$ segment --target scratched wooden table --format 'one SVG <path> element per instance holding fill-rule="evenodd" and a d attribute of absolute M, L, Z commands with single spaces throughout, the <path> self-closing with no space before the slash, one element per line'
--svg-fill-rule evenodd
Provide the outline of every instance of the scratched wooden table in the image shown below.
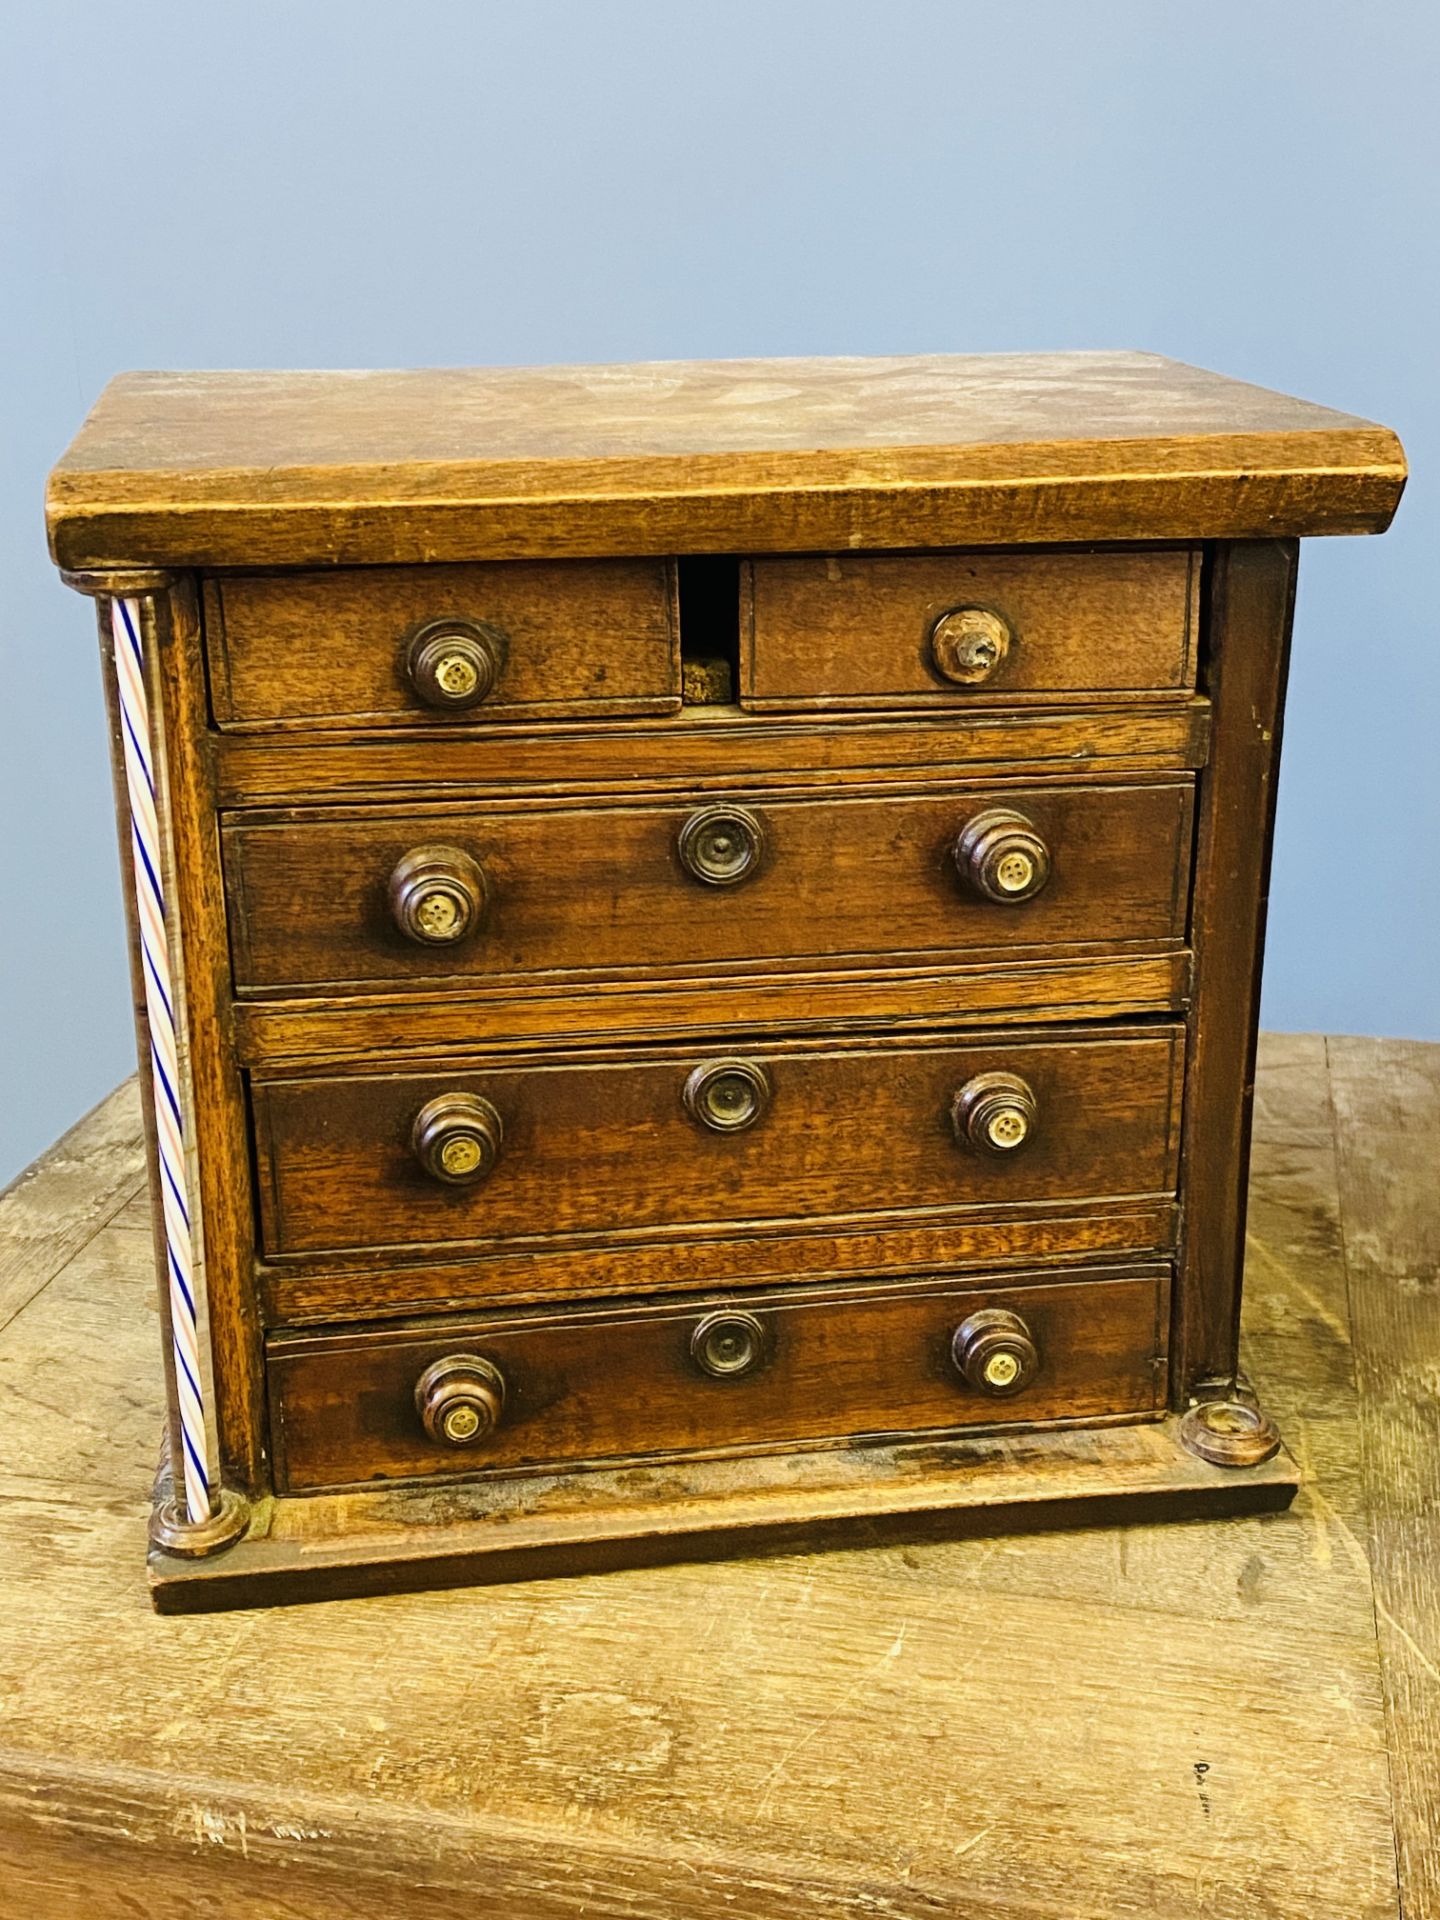
<path fill-rule="evenodd" d="M 1440 1607 L 1435 1582 L 1440 1501 L 1440 1046 L 1274 1037 L 1263 1048 L 1248 1277 L 1248 1360 L 1307 1475 L 1292 1513 L 1249 1520 L 843 1552 L 283 1610 L 161 1620 L 150 1612 L 140 1558 L 161 1408 L 134 1091 L 122 1088 L 0 1199 L 0 1913 L 7 1919 L 351 1916 L 802 1915 L 1330 1919 L 1440 1916 Z"/>

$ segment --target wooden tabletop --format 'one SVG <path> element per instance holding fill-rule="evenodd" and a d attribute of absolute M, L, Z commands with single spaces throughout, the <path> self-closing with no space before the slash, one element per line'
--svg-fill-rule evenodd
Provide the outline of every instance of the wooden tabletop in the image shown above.
<path fill-rule="evenodd" d="M 120 1089 L 0 1200 L 0 1911 L 33 1920 L 246 1915 L 248 1920 L 425 1919 L 450 1911 L 514 1916 L 875 1916 L 879 1920 L 1257 1920 L 1356 1920 L 1440 1918 L 1440 1542 L 1440 1209 L 1433 1164 L 1440 1123 L 1440 1046 L 1272 1036 L 1262 1051 L 1247 1290 L 1248 1364 L 1307 1476 L 1291 1512 L 1246 1520 L 881 1548 L 207 1617 L 156 1618 L 148 1605 L 142 1549 L 162 1403 L 134 1089 Z"/>
<path fill-rule="evenodd" d="M 1394 513 L 1407 470 L 1398 438 L 1376 423 L 1145 352 L 782 359 L 412 371 L 132 373 L 113 380 L 50 478 L 48 515 L 53 556 L 67 569 L 365 563 L 570 555 L 788 551 L 1151 538 L 1217 538 L 1381 531 Z"/>

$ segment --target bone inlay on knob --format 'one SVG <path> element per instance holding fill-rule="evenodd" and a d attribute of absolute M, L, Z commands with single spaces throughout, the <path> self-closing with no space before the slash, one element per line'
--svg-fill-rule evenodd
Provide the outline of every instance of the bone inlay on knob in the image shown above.
<path fill-rule="evenodd" d="M 502 1416 L 506 1391 L 504 1376 L 494 1363 L 478 1355 L 458 1354 L 437 1361 L 423 1371 L 414 1389 L 415 1406 L 427 1436 L 437 1444 L 459 1448 L 479 1444 L 493 1433 Z"/>
<path fill-rule="evenodd" d="M 1039 1117 L 1037 1100 L 1032 1088 L 1021 1076 L 998 1070 L 974 1076 L 957 1091 L 952 1102 L 951 1119 L 957 1143 L 976 1152 L 1002 1156 L 1016 1152 L 1033 1138 Z"/>
<path fill-rule="evenodd" d="M 418 944 L 438 946 L 453 945 L 473 933 L 483 916 L 487 898 L 486 879 L 478 863 L 461 849 L 435 844 L 412 849 L 396 866 L 389 881 L 391 912 L 402 934 Z"/>
<path fill-rule="evenodd" d="M 966 824 L 954 845 L 953 856 L 958 872 L 968 887 L 983 898 L 1001 904 L 1018 905 L 1032 898 L 1044 888 L 1051 875 L 1051 854 L 1035 823 L 1017 810 L 996 807 L 983 810 Z"/>
<path fill-rule="evenodd" d="M 463 1092 L 449 1092 L 436 1097 L 422 1106 L 412 1125 L 411 1148 L 423 1168 L 436 1179 L 450 1185 L 472 1185 L 484 1180 L 494 1168 L 504 1136 L 501 1118 L 495 1107 L 481 1096 Z"/>
<path fill-rule="evenodd" d="M 487 623 L 464 618 L 448 618 L 429 621 L 414 632 L 405 654 L 405 675 L 418 698 L 437 711 L 463 711 L 482 703 L 493 689 L 503 669 L 507 652 L 506 635 Z"/>
<path fill-rule="evenodd" d="M 964 1320 L 952 1337 L 950 1357 L 970 1388 L 995 1398 L 1019 1392 L 1032 1381 L 1040 1365 L 1037 1347 L 1027 1324 L 1018 1314 L 1002 1309 L 981 1309 Z"/>

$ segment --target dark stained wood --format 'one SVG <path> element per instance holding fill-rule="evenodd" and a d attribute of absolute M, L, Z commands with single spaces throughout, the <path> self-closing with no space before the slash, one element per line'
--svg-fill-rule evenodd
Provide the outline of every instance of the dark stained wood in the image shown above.
<path fill-rule="evenodd" d="M 1182 1172 L 1185 1217 L 1175 1311 L 1173 1401 L 1182 1407 L 1196 1379 L 1227 1377 L 1235 1371 L 1243 1258 L 1251 1106 L 1265 920 L 1297 557 L 1294 543 L 1276 541 L 1224 546 L 1213 556 L 1202 681 L 1214 704 L 1213 748 L 1199 797 L 1191 926 L 1195 963 L 1186 1092 Z"/>
<path fill-rule="evenodd" d="M 47 512 L 53 556 L 71 570 L 119 564 L 194 567 L 440 562 L 563 555 L 730 553 L 1149 539 L 1186 540 L 1382 530 L 1395 510 L 1406 469 L 1396 436 L 1371 423 L 1148 354 L 1095 353 L 858 360 L 810 359 L 384 373 L 134 373 L 115 380 L 51 478 Z"/>
<path fill-rule="evenodd" d="M 1435 1173 L 1440 1140 L 1440 1048 L 1415 1042 L 1336 1037 L 1326 1043 L 1334 1106 L 1339 1204 L 1343 1220 L 1360 1421 L 1359 1458 L 1385 1688 L 1403 1915 L 1412 1920 L 1440 1915 L 1440 1583 L 1435 1562 L 1440 1495 L 1440 1244 Z"/>
<path fill-rule="evenodd" d="M 880 964 L 933 964 L 942 955 L 1046 948 L 1056 958 L 1074 947 L 1181 941 L 1185 919 L 1193 783 L 1183 778 L 1152 784 L 951 785 L 935 778 L 922 793 L 854 791 L 845 801 L 777 793 L 749 806 L 764 831 L 765 853 L 754 875 L 736 886 L 708 887 L 686 873 L 677 846 L 696 805 L 678 795 L 665 804 L 560 809 L 537 802 L 351 813 L 311 811 L 272 823 L 234 822 L 224 836 L 236 978 L 241 989 L 417 984 L 456 989 L 473 982 L 564 984 L 564 975 L 636 972 L 644 985 L 671 967 L 709 970 L 729 963 L 874 958 Z M 396 866 L 418 846 L 453 848 L 483 870 L 489 901 L 475 934 L 444 948 L 419 944 L 396 926 L 387 889 Z M 1025 813 L 1051 849 L 1052 879 L 1035 900 L 997 905 L 965 886 L 951 854 L 969 818 L 998 803 Z"/>
<path fill-rule="evenodd" d="M 137 376 L 117 382 L 52 480 L 51 537 L 72 585 L 140 596 L 155 645 L 184 999 L 225 1497 L 251 1499 L 254 1541 L 276 1537 L 262 1342 L 314 1355 L 318 1438 L 349 1432 L 339 1356 L 426 1337 L 438 1314 L 564 1314 L 542 1343 L 679 1322 L 708 1293 L 808 1314 L 826 1285 L 858 1289 L 834 1308 L 836 1336 L 885 1290 L 988 1271 L 998 1292 L 1101 1286 L 1104 1263 L 1179 1259 L 1167 1392 L 1178 1411 L 1200 1379 L 1234 1374 L 1254 1024 L 1296 534 L 1382 527 L 1400 494 L 1404 457 L 1385 429 L 1146 356 L 1108 355 L 372 375 Z M 771 1453 L 856 1431 L 828 1364 L 777 1399 L 705 1523 L 616 1494 L 618 1534 L 592 1508 L 573 1524 L 640 1556 L 649 1537 L 741 1539 L 726 1513 Z M 430 1435 L 494 1426 L 505 1386 L 486 1358 L 436 1355 L 417 1406 Z M 311 1511 L 411 1568 L 533 1566 L 535 1555 L 434 1551 L 454 1512 L 406 1510 L 422 1546 L 408 1554 L 357 1508 Z M 960 1371 L 1015 1368 L 1015 1420 L 1042 1403 L 1032 1334 L 997 1305 L 963 1334 Z M 1250 1483 L 1185 1480 L 1186 1497 L 1275 1501 L 1289 1483 L 1281 1468 Z M 1171 1425 L 1126 1494 L 1175 1493 Z M 644 1365 L 614 1383 L 645 1458 Z M 337 1537 L 298 1550 L 332 1573 L 369 1550 Z M 165 1594 L 250 1590 L 162 1571 Z M 1038 1422 L 1105 1421 L 1078 1393 Z M 1098 1332 L 1122 1372 L 1144 1343 Z M 1161 1328 L 1145 1350 L 1152 1380 L 1167 1358 Z M 583 1437 L 554 1456 L 588 1473 Z M 764 1330 L 734 1318 L 740 1351 Z"/>
<path fill-rule="evenodd" d="M 1123 692 L 1148 696 L 1194 688 L 1199 552 L 1187 548 L 1127 552 L 953 553 L 905 556 L 833 555 L 755 560 L 743 570 L 741 703 L 759 709 L 979 706 Z M 1004 659 L 980 685 L 952 685 L 939 670 L 929 644 L 937 619 L 961 607 L 980 608 L 998 616 L 1010 639 Z"/>
<path fill-rule="evenodd" d="M 517 720 L 601 713 L 664 713 L 680 706 L 680 664 L 673 567 L 658 561 L 604 561 L 567 564 L 365 569 L 321 574 L 237 574 L 208 581 L 204 600 L 207 649 L 216 717 L 222 726 L 303 726 L 313 731 L 372 724 L 440 732 L 460 717 L 424 704 L 403 674 L 406 639 L 426 621 L 457 615 L 499 630 L 507 644 L 498 682 L 474 714 Z"/>
<path fill-rule="evenodd" d="M 253 1090 L 263 1244 L 272 1254 L 370 1247 L 430 1253 L 441 1244 L 589 1234 L 615 1244 L 672 1226 L 759 1222 L 828 1224 L 838 1218 L 1163 1194 L 1173 1191 L 1182 1050 L 1179 1028 L 1042 1042 L 773 1041 L 746 1049 L 774 1086 L 772 1107 L 746 1131 L 718 1134 L 693 1119 L 682 1100 L 687 1077 L 712 1054 L 671 1049 L 613 1054 L 608 1062 L 554 1051 L 501 1065 L 456 1061 L 423 1070 L 394 1061 L 385 1077 L 255 1080 Z M 504 1129 L 495 1171 L 474 1186 L 447 1186 L 424 1169 L 410 1144 L 415 1117 L 432 1099 L 455 1091 L 490 1101 Z M 1032 1140 L 1008 1155 L 979 1154 L 957 1144 L 949 1117 L 954 1095 L 972 1077 L 1000 1068 L 1022 1075 L 1034 1090 L 1040 1115 Z"/>
<path fill-rule="evenodd" d="M 221 805 L 392 798 L 408 789 L 460 799 L 524 792 L 593 793 L 665 791 L 678 783 L 698 793 L 807 784 L 831 790 L 860 781 L 1004 767 L 1010 776 L 1094 767 L 1109 773 L 1184 771 L 1204 765 L 1208 743 L 1209 703 L 1198 698 L 1154 708 L 1102 708 L 1078 712 L 999 711 L 908 716 L 902 721 L 852 717 L 843 726 L 742 715 L 738 709 L 694 708 L 666 722 L 632 721 L 622 728 L 554 723 L 542 729 L 472 726 L 457 716 L 424 740 L 338 733 L 318 744 L 312 736 L 225 736 L 215 747 Z"/>
<path fill-rule="evenodd" d="M 1156 1269 L 1123 1276 L 1104 1268 L 1077 1282 L 986 1285 L 980 1277 L 830 1291 L 813 1288 L 746 1294 L 742 1307 L 754 1324 L 759 1358 L 750 1371 L 728 1378 L 711 1378 L 690 1357 L 696 1329 L 732 1301 L 717 1295 L 683 1305 L 445 1321 L 395 1332 L 277 1336 L 270 1346 L 268 1372 L 280 1491 L 300 1492 L 387 1479 L 469 1475 L 559 1464 L 796 1446 L 1005 1424 L 1152 1415 L 1166 1398 L 1160 1320 L 1168 1275 Z M 438 1444 L 424 1430 L 415 1403 L 416 1383 L 428 1367 L 459 1353 L 488 1361 L 504 1382 L 503 1410 L 496 1429 L 473 1447 Z M 1036 1378 L 1009 1398 L 975 1391 L 958 1372 L 949 1352 L 952 1334 L 976 1309 L 1008 1309 L 1021 1318 L 1040 1354 Z"/>
<path fill-rule="evenodd" d="M 849 1452 L 791 1455 L 743 1511 L 777 1525 L 804 1489 L 850 1551 L 748 1558 L 335 1605 L 155 1621 L 134 1574 L 162 1405 L 144 1206 L 129 1206 L 68 1262 L 47 1254 L 28 1215 L 24 1236 L 54 1277 L 0 1336 L 0 1655 L 0 1888 L 34 1920 L 145 1912 L 159 1920 L 426 1916 L 473 1898 L 478 1858 L 493 1902 L 525 1915 L 733 1913 L 768 1920 L 784 1905 L 830 1920 L 878 1906 L 908 1919 L 943 1911 L 991 1920 L 1114 1920 L 1118 1892 L 1149 1920 L 1264 1914 L 1267 1920 L 1395 1920 L 1395 1841 L 1339 1210 L 1322 1041 L 1284 1036 L 1262 1048 L 1256 1107 L 1245 1363 L 1303 1459 L 1306 1481 L 1291 1512 L 1179 1527 L 1136 1522 L 1219 1498 L 1215 1471 L 1176 1453 L 1165 1422 L 1077 1434 L 995 1434 L 868 1457 L 862 1474 Z M 492 1481 L 444 1491 L 463 1518 L 443 1534 L 404 1529 L 399 1490 L 286 1501 L 265 1535 L 205 1569 L 229 1594 L 263 1592 L 261 1566 L 295 1581 L 347 1515 L 352 1555 L 328 1577 L 357 1584 L 384 1576 L 374 1543 L 452 1554 L 451 1579 L 504 1490 Z M 1422 1273 L 1437 1251 L 1428 1182 L 1372 1180 L 1359 1243 L 1415 1250 L 1392 1264 Z M 137 1148 L 72 1139 L 68 1192 L 84 1210 L 142 1177 Z M 1345 1126 L 1381 1145 L 1405 1053 L 1379 1050 Z M 890 1511 L 925 1485 L 957 1505 L 932 1528 L 993 1535 L 893 1544 L 917 1520 Z M 558 1502 L 517 1513 L 519 1541 L 578 1540 L 588 1515 Z M 711 1461 L 664 1472 L 665 1489 L 718 1490 L 736 1464 Z M 1434 1717 L 1411 1712 L 1412 1768 L 1435 1778 Z M 1370 1399 L 1370 1473 L 1384 1486 L 1390 1412 Z M 1355 1301 L 1397 1288 L 1378 1260 L 1353 1259 Z M 1417 1574 L 1436 1541 L 1424 1509 L 1403 1521 Z M 1041 1518 L 1098 1522 L 1065 1532 L 1016 1533 L 1019 1515 Z M 1411 1795 L 1394 1802 L 1403 1860 L 1431 1837 L 1405 1827 Z M 589 1501 L 615 1513 L 615 1477 L 600 1472 Z M 1406 1892 L 1410 1920 L 1435 1920 L 1418 1883 Z M 557 1560 L 517 1543 L 511 1572 Z M 83 1408 L 69 1394 L 80 1361 L 90 1385 Z"/>

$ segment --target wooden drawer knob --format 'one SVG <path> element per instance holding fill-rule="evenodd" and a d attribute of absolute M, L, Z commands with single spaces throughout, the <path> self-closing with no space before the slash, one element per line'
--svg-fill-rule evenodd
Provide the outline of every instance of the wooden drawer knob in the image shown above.
<path fill-rule="evenodd" d="M 492 1362 L 478 1355 L 460 1354 L 440 1359 L 425 1369 L 414 1387 L 414 1401 L 426 1434 L 437 1444 L 458 1448 L 476 1445 L 492 1434 L 502 1418 L 506 1390 L 504 1376 Z"/>
<path fill-rule="evenodd" d="M 1038 1349 L 1024 1320 L 1013 1312 L 998 1308 L 979 1310 L 965 1319 L 953 1334 L 950 1353 L 955 1366 L 971 1389 L 995 1397 L 1003 1397 L 1019 1392 L 1033 1380 L 1039 1365 Z"/>
<path fill-rule="evenodd" d="M 984 898 L 1002 904 L 1020 904 L 1034 897 L 1046 886 L 1051 874 L 1051 854 L 1034 823 L 1025 815 L 1012 809 L 996 807 L 983 810 L 966 824 L 955 843 L 953 857 L 962 880 Z"/>
<path fill-rule="evenodd" d="M 411 1147 L 419 1163 L 433 1178 L 451 1185 L 473 1185 L 485 1180 L 494 1169 L 502 1143 L 503 1127 L 499 1113 L 490 1102 L 479 1096 L 462 1092 L 448 1092 L 435 1097 L 419 1110 L 412 1125 Z"/>
<path fill-rule="evenodd" d="M 758 869 L 764 852 L 765 838 L 763 825 L 757 816 L 742 807 L 715 805 L 696 811 L 681 825 L 676 848 L 684 869 L 696 880 L 715 887 L 733 886 L 751 877 Z"/>
<path fill-rule="evenodd" d="M 402 934 L 419 944 L 441 946 L 457 943 L 476 929 L 484 913 L 488 891 L 482 869 L 472 857 L 455 847 L 434 845 L 414 848 L 399 861 L 389 880 L 389 896 L 393 917 Z"/>
<path fill-rule="evenodd" d="M 727 1133 L 742 1131 L 754 1125 L 768 1108 L 772 1097 L 770 1078 L 760 1065 L 741 1059 L 721 1059 L 697 1066 L 687 1078 L 683 1092 L 684 1103 L 694 1119 L 713 1131 Z"/>
<path fill-rule="evenodd" d="M 756 1316 L 748 1312 L 726 1309 L 707 1314 L 692 1330 L 689 1343 L 691 1358 L 702 1371 L 715 1378 L 733 1379 L 755 1371 L 765 1357 L 767 1343 L 764 1327 Z"/>
<path fill-rule="evenodd" d="M 494 687 L 504 667 L 508 650 L 507 637 L 501 630 L 486 623 L 464 618 L 444 618 L 427 622 L 414 632 L 405 650 L 405 676 L 421 702 L 439 711 L 458 711 L 472 708 L 484 701 Z"/>
<path fill-rule="evenodd" d="M 952 683 L 963 686 L 982 685 L 995 677 L 1003 666 L 1010 651 L 1013 635 L 1008 623 L 996 613 L 977 607 L 961 607 L 942 615 L 931 629 L 929 645 L 931 662 L 937 672 Z"/>
<path fill-rule="evenodd" d="M 954 1096 L 951 1109 L 952 1124 L 957 1143 L 975 1151 L 1000 1156 L 1016 1152 L 1032 1139 L 1038 1122 L 1038 1106 L 1034 1092 L 1026 1081 L 1013 1073 L 996 1071 L 977 1075 L 963 1085 Z"/>

